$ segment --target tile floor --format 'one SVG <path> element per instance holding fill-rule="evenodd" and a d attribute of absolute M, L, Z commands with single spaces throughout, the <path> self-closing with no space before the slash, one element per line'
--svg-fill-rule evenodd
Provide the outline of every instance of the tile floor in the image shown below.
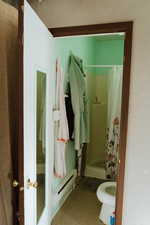
<path fill-rule="evenodd" d="M 99 220 L 98 215 L 99 217 L 100 208 L 101 206 L 99 201 L 97 200 L 96 193 L 97 186 L 93 185 L 88 185 L 90 184 L 85 181 L 87 180 L 82 180 L 82 181 L 71 194 L 66 201 L 62 207 L 56 215 L 53 220 L 52 225 L 103 225 Z M 95 184 L 98 185 L 100 184 Z"/>

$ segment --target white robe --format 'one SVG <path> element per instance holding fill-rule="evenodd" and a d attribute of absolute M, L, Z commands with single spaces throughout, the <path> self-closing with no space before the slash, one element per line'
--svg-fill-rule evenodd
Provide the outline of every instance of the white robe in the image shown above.
<path fill-rule="evenodd" d="M 64 88 L 64 75 L 61 68 L 59 60 L 57 60 L 56 65 L 56 100 L 55 109 L 58 110 L 59 110 L 59 119 L 56 123 L 55 126 L 55 138 L 56 136 L 55 145 L 55 153 L 54 168 L 55 176 L 61 178 L 65 177 L 66 173 L 66 161 L 65 157 L 66 151 L 66 145 L 69 140 L 69 136 L 68 123 L 66 113 L 65 101 Z"/>

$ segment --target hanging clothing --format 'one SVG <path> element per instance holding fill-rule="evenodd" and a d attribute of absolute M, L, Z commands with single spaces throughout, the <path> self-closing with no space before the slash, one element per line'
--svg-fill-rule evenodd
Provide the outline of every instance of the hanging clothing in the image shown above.
<path fill-rule="evenodd" d="M 108 79 L 108 112 L 107 131 L 106 150 L 106 174 L 107 178 L 114 179 L 116 178 L 117 174 L 117 168 L 119 157 L 119 145 L 120 129 L 121 109 L 122 86 L 123 70 L 122 68 L 116 67 L 110 72 Z"/>
<path fill-rule="evenodd" d="M 85 80 L 86 78 L 83 69 L 83 64 L 82 60 L 78 57 L 71 54 L 69 59 L 68 72 L 68 82 L 70 86 L 71 98 L 72 105 L 74 116 L 74 130 L 73 134 L 74 144 L 75 150 L 77 150 L 77 168 L 78 176 L 82 175 L 81 174 L 82 166 L 82 156 L 83 156 L 82 152 L 84 144 L 89 142 L 89 119 L 88 100 L 86 90 L 86 84 Z"/>
<path fill-rule="evenodd" d="M 74 131 L 73 136 L 75 144 L 75 149 L 79 151 L 81 150 L 81 148 L 82 144 L 90 142 L 89 141 L 89 117 L 88 104 L 88 100 L 86 90 L 85 75 L 83 71 L 83 67 L 81 59 L 71 54 L 69 59 L 68 74 L 68 80 L 70 87 L 71 95 L 71 99 L 74 115 Z"/>
<path fill-rule="evenodd" d="M 66 161 L 65 157 L 66 149 L 66 145 L 69 140 L 69 136 L 68 123 L 66 114 L 65 101 L 64 89 L 63 85 L 64 81 L 64 75 L 61 68 L 59 60 L 57 60 L 56 65 L 56 96 L 55 109 L 58 110 L 59 110 L 59 119 L 56 123 L 55 121 L 55 138 L 56 136 L 55 145 L 55 151 L 54 168 L 55 176 L 61 178 L 65 177 L 66 173 Z"/>
<path fill-rule="evenodd" d="M 69 138 L 72 142 L 74 139 L 73 139 L 74 123 L 74 115 L 72 106 L 71 97 L 70 88 L 70 84 L 69 87 L 67 94 L 66 92 L 65 101 L 66 111 L 68 124 L 69 132 Z"/>

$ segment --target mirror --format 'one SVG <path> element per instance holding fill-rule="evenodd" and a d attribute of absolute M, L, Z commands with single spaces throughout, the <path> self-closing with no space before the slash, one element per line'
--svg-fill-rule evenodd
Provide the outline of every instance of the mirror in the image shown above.
<path fill-rule="evenodd" d="M 36 85 L 37 96 L 36 117 L 37 121 L 36 138 L 37 160 L 36 158 L 37 172 L 37 181 L 38 185 L 37 192 L 37 224 L 41 216 L 45 206 L 45 173 L 46 153 L 46 74 L 40 71 L 37 71 L 37 87 Z"/>

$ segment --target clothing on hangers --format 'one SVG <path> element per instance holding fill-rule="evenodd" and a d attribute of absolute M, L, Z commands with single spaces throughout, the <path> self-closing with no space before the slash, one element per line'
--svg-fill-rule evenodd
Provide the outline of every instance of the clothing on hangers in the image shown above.
<path fill-rule="evenodd" d="M 73 139 L 74 123 L 74 114 L 72 106 L 71 97 L 70 89 L 70 85 L 68 83 L 68 91 L 66 95 L 65 96 L 65 100 L 66 112 L 68 123 L 69 134 L 69 138 L 72 142 L 74 139 Z"/>
<path fill-rule="evenodd" d="M 75 143 L 75 148 L 76 150 L 80 150 L 82 144 L 90 142 L 89 141 L 89 119 L 88 100 L 86 90 L 85 75 L 83 69 L 83 64 L 82 60 L 78 57 L 71 54 L 69 58 L 68 75 L 68 80 L 70 87 L 71 99 L 74 116 L 74 129 L 73 136 Z"/>
<path fill-rule="evenodd" d="M 59 110 L 59 119 L 56 123 L 55 121 L 55 145 L 54 164 L 54 168 L 55 176 L 61 178 L 65 177 L 66 173 L 66 161 L 65 157 L 66 153 L 66 147 L 67 143 L 69 140 L 69 134 L 67 117 L 66 113 L 65 100 L 64 88 L 63 84 L 64 80 L 64 74 L 61 68 L 59 59 L 56 62 L 56 100 L 55 104 L 56 110 Z"/>

